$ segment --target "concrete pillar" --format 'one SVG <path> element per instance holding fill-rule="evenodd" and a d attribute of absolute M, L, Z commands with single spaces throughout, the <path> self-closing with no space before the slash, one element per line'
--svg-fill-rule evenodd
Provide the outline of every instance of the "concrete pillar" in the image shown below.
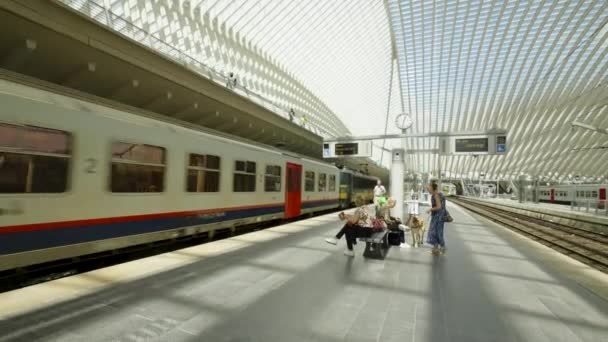
<path fill-rule="evenodd" d="M 403 184 L 404 180 L 404 148 L 396 148 L 392 150 L 392 159 L 390 175 L 390 194 L 395 200 L 397 204 L 392 210 L 393 216 L 399 218 L 404 222 L 404 188 Z"/>
<path fill-rule="evenodd" d="M 520 175 L 519 178 L 519 203 L 524 203 L 526 199 L 526 189 L 525 185 L 526 177 L 525 175 Z"/>

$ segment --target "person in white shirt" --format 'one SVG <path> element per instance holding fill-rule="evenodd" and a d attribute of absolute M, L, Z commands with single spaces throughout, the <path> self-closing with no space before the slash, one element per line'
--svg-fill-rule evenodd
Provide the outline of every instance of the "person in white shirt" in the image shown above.
<path fill-rule="evenodd" d="M 373 201 L 375 206 L 377 207 L 378 205 L 378 199 L 386 194 L 386 190 L 384 186 L 382 184 L 380 180 L 379 181 L 378 179 L 377 184 L 374 188 L 373 193 L 374 193 L 374 197 Z"/>

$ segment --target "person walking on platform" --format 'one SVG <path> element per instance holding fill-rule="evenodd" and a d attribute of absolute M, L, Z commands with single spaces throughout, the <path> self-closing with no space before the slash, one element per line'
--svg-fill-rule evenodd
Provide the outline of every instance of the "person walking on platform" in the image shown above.
<path fill-rule="evenodd" d="M 431 195 L 431 201 L 432 207 L 427 212 L 432 215 L 427 240 L 428 243 L 433 246 L 431 254 L 435 255 L 445 254 L 444 225 L 444 217 L 446 213 L 446 207 L 445 198 L 442 193 L 437 190 L 438 187 L 436 183 L 431 183 L 426 187 Z"/>
<path fill-rule="evenodd" d="M 376 207 L 379 205 L 378 201 L 380 197 L 384 196 L 386 194 L 386 190 L 384 186 L 382 185 L 381 180 L 377 180 L 377 185 L 374 187 L 373 192 L 374 195 L 373 202 Z"/>
<path fill-rule="evenodd" d="M 356 243 L 356 237 L 364 237 L 371 236 L 372 232 L 370 219 L 366 209 L 364 197 L 358 195 L 355 200 L 357 207 L 353 215 L 348 215 L 342 212 L 338 215 L 341 221 L 346 221 L 346 223 L 338 233 L 334 237 L 325 239 L 325 242 L 336 245 L 338 240 L 343 236 L 346 236 L 347 248 L 344 253 L 346 256 L 354 256 L 353 247 Z"/>

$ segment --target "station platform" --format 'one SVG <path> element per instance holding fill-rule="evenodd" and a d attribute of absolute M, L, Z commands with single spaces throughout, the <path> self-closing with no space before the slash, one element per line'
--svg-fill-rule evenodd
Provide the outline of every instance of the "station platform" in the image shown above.
<path fill-rule="evenodd" d="M 608 334 L 608 276 L 539 244 L 470 214 L 455 206 L 449 205 L 454 222 L 446 225 L 447 255 L 439 257 L 431 256 L 428 248 L 406 249 L 391 247 L 385 260 L 363 259 L 363 244 L 357 244 L 354 258 L 343 256 L 344 240 L 336 246 L 324 243 L 324 238 L 334 235 L 341 226 L 336 214 L 330 214 L 151 257 L 0 294 L 0 341 L 366 341 L 607 341 Z"/>
<path fill-rule="evenodd" d="M 528 202 L 520 203 L 516 200 L 496 198 L 473 198 L 471 199 L 486 201 L 493 203 L 497 203 L 511 207 L 554 214 L 565 217 L 587 220 L 608 225 L 608 208 L 600 209 L 599 208 L 597 214 L 594 208 L 587 211 L 585 207 L 578 210 L 575 206 L 574 210 L 568 205 L 547 203 L 539 202 L 540 203 Z"/>

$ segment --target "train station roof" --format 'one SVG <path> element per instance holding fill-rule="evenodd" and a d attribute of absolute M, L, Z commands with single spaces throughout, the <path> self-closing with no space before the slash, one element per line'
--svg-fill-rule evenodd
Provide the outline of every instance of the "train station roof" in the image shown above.
<path fill-rule="evenodd" d="M 483 172 L 487 178 L 510 178 L 527 175 L 559 180 L 581 175 L 593 180 L 608 176 L 608 101 L 608 2 L 601 0 L 466 1 L 462 0 L 429 1 L 389 0 L 371 2 L 367 0 L 333 1 L 318 0 L 294 1 L 258 0 L 254 1 L 208 0 L 146 1 L 142 0 L 60 0 L 127 36 L 134 38 L 191 68 L 219 75 L 235 74 L 244 93 L 259 95 L 285 118 L 292 108 L 298 120 L 305 117 L 314 133 L 325 137 L 399 132 L 393 123 L 399 113 L 409 113 L 415 122 L 409 132 L 419 135 L 426 134 L 497 130 L 507 130 L 508 154 L 499 156 L 440 156 L 432 152 L 438 148 L 437 136 L 378 142 L 372 158 L 387 163 L 387 155 L 378 144 L 389 148 L 404 144 L 408 150 L 407 169 L 412 172 L 443 173 L 447 178 L 476 177 Z M 134 29 L 147 34 L 135 37 Z"/>
<path fill-rule="evenodd" d="M 506 156 L 488 156 L 484 157 L 458 156 L 441 157 L 444 170 L 450 175 L 475 178 L 481 171 L 490 177 L 512 177 L 524 174 L 552 179 L 562 179 L 578 175 L 592 178 L 608 175 L 608 71 L 608 1 L 536 1 L 460 1 L 456 0 L 434 1 L 388 0 L 394 44 L 399 64 L 402 97 L 405 109 L 414 117 L 413 133 L 482 131 L 493 129 L 507 129 L 509 150 Z M 436 154 L 413 154 L 409 162 L 413 170 L 436 171 L 440 162 Z M 407 147 L 423 150 L 437 148 L 437 138 L 408 139 Z"/>

